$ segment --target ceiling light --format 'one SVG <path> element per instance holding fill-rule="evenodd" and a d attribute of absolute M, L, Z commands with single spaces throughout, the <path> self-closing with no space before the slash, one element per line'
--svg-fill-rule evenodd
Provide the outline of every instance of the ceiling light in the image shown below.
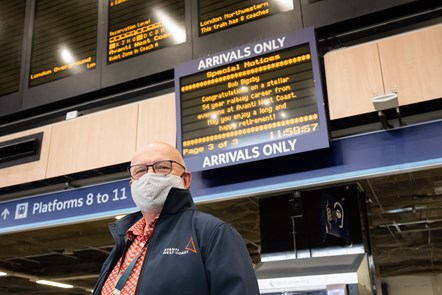
<path fill-rule="evenodd" d="M 442 193 L 442 181 L 436 181 L 433 183 L 434 187 L 434 193 L 437 195 L 441 195 Z"/>
<path fill-rule="evenodd" d="M 45 280 L 37 280 L 36 283 L 41 284 L 52 286 L 63 288 L 73 288 L 74 286 L 72 285 L 61 283 Z"/>
<path fill-rule="evenodd" d="M 64 255 L 73 255 L 75 254 L 72 248 L 67 248 L 61 253 Z"/>
<path fill-rule="evenodd" d="M 73 63 L 75 61 L 74 57 L 70 50 L 66 48 L 62 48 L 60 51 L 61 58 L 63 62 L 68 63 L 66 64 Z"/>
<path fill-rule="evenodd" d="M 172 38 L 174 39 L 177 44 L 182 43 L 186 41 L 186 33 L 185 31 L 180 24 L 176 22 L 173 18 L 170 17 L 160 9 L 156 9 L 158 10 L 154 10 L 155 13 L 158 18 L 164 27 L 172 34 Z"/>
<path fill-rule="evenodd" d="M 5 272 L 0 272 L 0 276 L 5 276 L 8 274 Z"/>
<path fill-rule="evenodd" d="M 276 0 L 276 1 L 272 3 L 275 3 L 277 7 L 278 6 L 280 10 L 285 11 L 292 10 L 293 8 L 293 1 L 285 0 Z"/>

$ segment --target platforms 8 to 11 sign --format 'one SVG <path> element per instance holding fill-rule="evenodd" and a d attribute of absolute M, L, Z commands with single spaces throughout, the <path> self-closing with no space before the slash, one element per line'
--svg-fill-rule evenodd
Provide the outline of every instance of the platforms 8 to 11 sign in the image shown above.
<path fill-rule="evenodd" d="M 129 183 L 127 179 L 126 180 L 116 181 L 98 185 L 62 191 L 26 198 L 3 202 L 0 203 L 0 233 L 5 233 L 15 231 L 46 227 L 77 222 L 82 222 L 95 219 L 112 217 L 112 216 L 136 211 L 136 207 L 131 197 Z"/>
<path fill-rule="evenodd" d="M 313 27 L 303 30 L 261 41 L 179 65 L 175 69 L 176 80 L 178 144 L 188 167 L 192 171 L 199 171 L 264 159 L 328 147 L 329 141 L 314 33 Z"/>

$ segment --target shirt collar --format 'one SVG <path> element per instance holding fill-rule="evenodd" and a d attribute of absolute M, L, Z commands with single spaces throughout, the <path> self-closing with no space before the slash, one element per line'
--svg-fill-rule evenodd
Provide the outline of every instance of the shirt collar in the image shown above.
<path fill-rule="evenodd" d="M 127 233 L 126 233 L 129 240 L 133 241 L 136 236 L 144 236 L 145 234 L 146 224 L 146 220 L 143 218 L 141 218 L 141 219 L 131 226 L 127 231 Z M 148 226 L 150 228 L 148 229 L 153 229 L 157 222 L 158 218 L 157 216 L 153 221 L 150 222 Z"/>

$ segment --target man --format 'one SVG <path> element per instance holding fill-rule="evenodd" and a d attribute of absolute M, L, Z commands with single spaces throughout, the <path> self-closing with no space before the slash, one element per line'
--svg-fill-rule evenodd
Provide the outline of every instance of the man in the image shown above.
<path fill-rule="evenodd" d="M 116 244 L 103 266 L 93 294 L 120 294 L 179 295 L 200 295 L 211 294 L 242 295 L 259 294 L 258 285 L 249 255 L 242 238 L 231 226 L 210 215 L 196 211 L 189 189 L 193 175 L 186 170 L 181 154 L 173 146 L 155 141 L 136 152 L 128 169 L 131 176 L 130 182 L 132 197 L 140 212 L 129 215 L 108 226 L 114 237 Z"/>

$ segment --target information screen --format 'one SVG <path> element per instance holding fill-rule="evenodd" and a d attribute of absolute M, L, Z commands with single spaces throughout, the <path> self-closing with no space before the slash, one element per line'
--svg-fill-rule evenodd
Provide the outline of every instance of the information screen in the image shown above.
<path fill-rule="evenodd" d="M 259 19 L 281 12 L 293 10 L 293 0 L 270 0 L 266 1 L 254 0 L 240 0 L 228 1 L 228 2 L 220 0 L 199 0 L 199 35 L 201 36 L 212 33 L 238 25 Z"/>
<path fill-rule="evenodd" d="M 168 1 L 154 0 L 149 1 L 143 0 L 114 0 L 109 2 L 108 54 L 107 59 L 108 64 L 114 63 L 132 57 L 138 56 L 158 49 L 186 42 L 185 15 L 184 0 L 166 0 Z"/>
<path fill-rule="evenodd" d="M 25 11 L 26 0 L 16 0 L 14 1 L 0 1 L 0 70 L 0 96 L 2 96 L 19 91 L 20 79 L 20 74 L 22 57 L 23 39 L 24 33 Z"/>
<path fill-rule="evenodd" d="M 35 14 L 29 83 L 30 87 L 81 73 L 96 68 L 97 35 L 98 0 L 92 0 L 60 1 L 53 0 L 36 0 Z"/>
<path fill-rule="evenodd" d="M 302 31 L 259 42 L 180 65 L 175 68 L 178 112 L 178 145 L 191 172 L 312 150 L 329 146 L 328 136 L 314 35 L 314 31 L 310 28 Z"/>

